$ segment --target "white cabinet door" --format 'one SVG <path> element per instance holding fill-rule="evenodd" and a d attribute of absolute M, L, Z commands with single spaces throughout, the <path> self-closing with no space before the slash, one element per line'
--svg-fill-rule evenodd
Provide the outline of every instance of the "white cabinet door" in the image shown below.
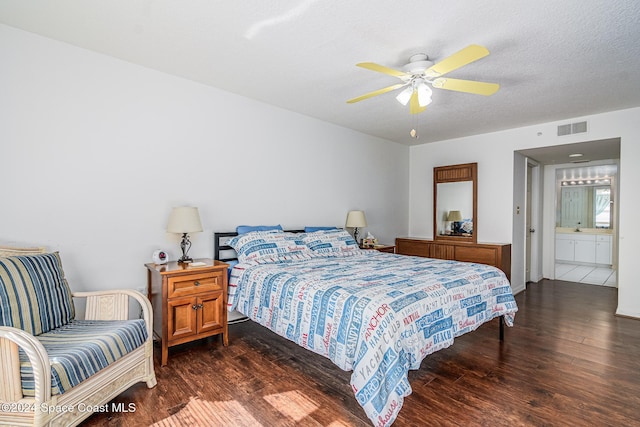
<path fill-rule="evenodd" d="M 598 236 L 596 243 L 596 263 L 601 264 L 612 264 L 612 255 L 611 240 L 610 236 Z"/>
<path fill-rule="evenodd" d="M 572 240 L 560 239 L 556 238 L 556 252 L 555 256 L 557 260 L 564 261 L 574 261 L 574 241 Z"/>
<path fill-rule="evenodd" d="M 586 240 L 575 240 L 574 247 L 574 260 L 577 262 L 592 263 L 596 263 L 596 244 L 595 239 L 590 241 Z"/>

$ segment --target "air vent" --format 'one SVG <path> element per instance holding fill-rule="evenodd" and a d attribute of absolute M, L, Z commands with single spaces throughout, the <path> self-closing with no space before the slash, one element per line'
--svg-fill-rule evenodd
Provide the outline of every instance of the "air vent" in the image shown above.
<path fill-rule="evenodd" d="M 571 133 L 571 124 L 565 124 L 567 125 L 562 125 L 558 126 L 558 128 L 557 135 L 560 136 L 570 135 Z"/>
<path fill-rule="evenodd" d="M 571 133 L 574 134 L 579 133 L 583 133 L 587 132 L 587 123 L 588 122 L 584 121 L 583 122 L 579 122 L 571 124 Z"/>
<path fill-rule="evenodd" d="M 570 124 L 560 125 L 557 128 L 557 136 L 563 136 L 580 133 L 587 133 L 587 121 L 579 122 Z"/>

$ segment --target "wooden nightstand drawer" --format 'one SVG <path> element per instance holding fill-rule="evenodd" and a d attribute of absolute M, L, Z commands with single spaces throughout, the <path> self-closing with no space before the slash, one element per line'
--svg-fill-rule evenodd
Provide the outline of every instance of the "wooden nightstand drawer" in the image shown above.
<path fill-rule="evenodd" d="M 223 289 L 223 280 L 222 271 L 217 272 L 198 274 L 194 274 L 186 276 L 180 276 L 169 278 L 168 283 L 168 298 L 187 296 Z"/>
<path fill-rule="evenodd" d="M 367 250 L 378 250 L 379 252 L 394 253 L 396 252 L 396 246 L 394 245 L 376 245 L 372 247 L 362 247 L 361 245 L 360 249 Z"/>

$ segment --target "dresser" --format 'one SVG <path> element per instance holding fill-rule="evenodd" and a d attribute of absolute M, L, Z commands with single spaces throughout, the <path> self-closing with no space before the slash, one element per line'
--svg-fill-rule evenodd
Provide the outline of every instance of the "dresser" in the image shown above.
<path fill-rule="evenodd" d="M 163 265 L 145 264 L 148 272 L 148 294 L 153 307 L 154 320 L 153 325 L 154 334 L 162 340 L 161 366 L 166 366 L 168 359 L 168 347 L 215 335 L 221 334 L 224 346 L 228 346 L 227 301 L 227 274 L 228 264 L 216 260 L 206 259 L 196 259 L 196 265 L 171 262 Z"/>
<path fill-rule="evenodd" d="M 510 281 L 511 263 L 511 244 L 459 242 L 450 240 L 444 241 L 435 241 L 430 239 L 418 238 L 405 237 L 401 238 L 396 238 L 396 254 L 419 256 L 433 258 L 485 264 L 494 266 L 502 270 Z"/>

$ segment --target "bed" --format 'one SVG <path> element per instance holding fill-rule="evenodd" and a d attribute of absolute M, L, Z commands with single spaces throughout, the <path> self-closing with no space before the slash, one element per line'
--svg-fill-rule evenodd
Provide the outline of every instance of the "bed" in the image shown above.
<path fill-rule="evenodd" d="M 411 390 L 407 371 L 419 369 L 421 362 L 426 356 L 453 344 L 455 338 L 476 329 L 484 323 L 499 317 L 502 337 L 502 324 L 512 326 L 517 308 L 508 280 L 503 272 L 493 266 L 384 253 L 373 250 L 360 250 L 351 236 L 344 230 L 322 230 L 311 232 L 293 233 L 278 229 L 234 233 L 215 233 L 215 259 L 225 258 L 224 253 L 233 250 L 239 259 L 230 272 L 228 299 L 229 309 L 238 311 L 254 321 L 307 349 L 327 357 L 343 370 L 352 371 L 351 386 L 358 402 L 374 425 L 387 426 L 393 423 Z"/>

